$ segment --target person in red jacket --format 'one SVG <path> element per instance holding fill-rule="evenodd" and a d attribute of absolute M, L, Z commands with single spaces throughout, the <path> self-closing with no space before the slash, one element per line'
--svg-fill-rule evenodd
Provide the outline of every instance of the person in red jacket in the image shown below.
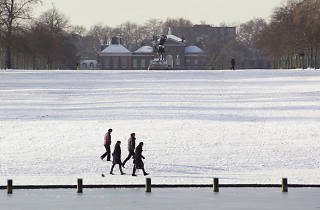
<path fill-rule="evenodd" d="M 107 161 L 111 161 L 111 147 L 110 149 L 111 143 L 111 137 L 112 129 L 109 129 L 107 133 L 105 134 L 104 139 L 104 146 L 106 150 L 106 152 L 100 157 L 102 161 L 107 155 Z"/>

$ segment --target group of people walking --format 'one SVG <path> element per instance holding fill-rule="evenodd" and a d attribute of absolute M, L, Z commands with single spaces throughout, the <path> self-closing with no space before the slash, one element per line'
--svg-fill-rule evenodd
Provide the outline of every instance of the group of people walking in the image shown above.
<path fill-rule="evenodd" d="M 144 176 L 148 175 L 144 168 L 144 164 L 143 159 L 145 159 L 146 158 L 142 155 L 143 149 L 143 142 L 140 142 L 136 148 L 136 140 L 135 133 L 131 133 L 130 137 L 128 140 L 128 149 L 129 153 L 127 158 L 122 162 L 121 159 L 121 141 L 117 141 L 115 145 L 114 150 L 112 154 L 113 158 L 112 165 L 110 172 L 111 175 L 113 175 L 113 170 L 115 166 L 115 165 L 119 165 L 119 169 L 122 175 L 126 174 L 122 171 L 122 168 L 125 168 L 125 165 L 132 157 L 134 166 L 133 167 L 132 176 L 136 176 L 136 170 L 138 169 L 142 169 Z M 106 152 L 100 157 L 102 161 L 105 157 L 107 157 L 107 161 L 111 161 L 111 137 L 112 129 L 109 129 L 107 133 L 105 134 L 104 139 L 104 146 L 106 150 Z"/>

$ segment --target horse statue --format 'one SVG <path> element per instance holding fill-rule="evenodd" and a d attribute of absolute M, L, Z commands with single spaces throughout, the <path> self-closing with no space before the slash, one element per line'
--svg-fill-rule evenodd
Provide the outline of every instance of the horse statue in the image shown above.
<path fill-rule="evenodd" d="M 148 68 L 150 70 L 168 70 L 169 68 L 167 61 L 165 58 L 165 47 L 164 45 L 167 40 L 167 36 L 166 35 L 162 35 L 159 40 L 158 36 L 154 36 L 154 39 L 153 44 L 155 52 L 157 52 L 158 58 L 154 58 Z"/>
<path fill-rule="evenodd" d="M 167 39 L 167 36 L 163 35 L 160 37 L 160 41 L 155 44 L 155 48 L 157 52 L 159 59 L 160 60 L 165 60 L 164 54 L 165 52 L 165 47 L 164 45 Z"/>

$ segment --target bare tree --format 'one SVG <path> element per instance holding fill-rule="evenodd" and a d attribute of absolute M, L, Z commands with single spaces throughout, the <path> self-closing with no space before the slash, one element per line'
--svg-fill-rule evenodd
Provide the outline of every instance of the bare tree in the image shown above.
<path fill-rule="evenodd" d="M 1 0 L 0 2 L 1 12 L 0 21 L 3 25 L 2 29 L 4 34 L 6 54 L 6 68 L 12 68 L 11 58 L 12 50 L 12 43 L 13 33 L 22 27 L 26 20 L 30 20 L 32 16 L 32 10 L 34 6 L 41 2 L 39 1 L 41 0 Z"/>
<path fill-rule="evenodd" d="M 33 35 L 29 38 L 32 40 L 30 45 L 37 57 L 45 61 L 46 69 L 63 68 L 75 68 L 77 61 L 75 61 L 77 56 L 77 49 L 75 45 L 79 38 L 79 36 L 72 34 L 69 29 L 71 28 L 68 20 L 64 14 L 59 11 L 53 6 L 53 7 L 42 14 L 35 22 L 32 26 L 30 32 Z"/>
<path fill-rule="evenodd" d="M 150 20 L 146 20 L 148 21 L 143 25 L 145 29 L 145 33 L 150 37 L 161 35 L 163 26 L 163 21 L 159 19 L 148 19 Z"/>
<path fill-rule="evenodd" d="M 72 34 L 82 36 L 80 37 L 84 37 L 87 33 L 87 30 L 84 26 L 76 25 L 75 26 L 71 26 L 69 30 Z"/>
<path fill-rule="evenodd" d="M 239 41 L 246 45 L 250 48 L 254 48 L 254 45 L 256 41 L 257 35 L 261 33 L 261 32 L 267 25 L 267 21 L 261 18 L 256 18 L 258 19 L 254 19 L 242 24 L 238 27 L 237 38 Z"/>
<path fill-rule="evenodd" d="M 193 24 L 190 20 L 182 18 L 173 19 L 169 18 L 163 23 L 162 31 L 165 35 L 168 32 L 169 28 L 187 27 L 192 27 L 193 25 Z"/>
<path fill-rule="evenodd" d="M 317 67 L 317 56 L 319 47 L 320 37 L 320 0 L 290 0 L 285 4 L 275 9 L 271 17 L 271 21 L 267 25 L 257 37 L 257 45 L 262 52 L 274 60 L 274 68 L 286 68 L 309 67 Z"/>
<path fill-rule="evenodd" d="M 113 30 L 112 28 L 108 26 L 103 26 L 102 24 L 98 24 L 93 26 L 92 26 L 87 34 L 87 37 L 91 37 L 92 42 L 93 46 L 92 47 L 94 50 L 96 55 L 98 55 L 101 51 L 102 50 L 101 48 L 102 44 L 104 47 L 111 39 L 111 38 L 114 34 L 113 35 Z"/>
<path fill-rule="evenodd" d="M 54 6 L 52 6 L 52 8 L 48 10 L 41 15 L 38 20 L 41 24 L 43 24 L 53 33 L 57 34 L 65 31 L 70 28 L 69 21 L 67 17 L 62 13 Z"/>

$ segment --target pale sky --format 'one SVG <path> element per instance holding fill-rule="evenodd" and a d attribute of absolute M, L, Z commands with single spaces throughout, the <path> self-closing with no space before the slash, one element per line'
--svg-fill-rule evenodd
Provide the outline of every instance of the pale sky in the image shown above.
<path fill-rule="evenodd" d="M 103 25 L 116 26 L 127 21 L 135 22 L 142 25 L 147 19 L 156 18 L 164 20 L 169 17 L 171 18 L 182 17 L 190 20 L 195 24 L 201 23 L 199 21 L 204 21 L 208 24 L 218 25 L 222 22 L 230 24 L 237 24 L 245 22 L 255 17 L 259 17 L 268 18 L 271 14 L 274 8 L 281 5 L 284 0 L 157 0 L 106 0 L 43 0 L 43 5 L 38 7 L 38 14 L 44 11 L 53 4 L 69 18 L 72 24 L 77 25 L 82 25 L 88 27 L 101 22 Z"/>

